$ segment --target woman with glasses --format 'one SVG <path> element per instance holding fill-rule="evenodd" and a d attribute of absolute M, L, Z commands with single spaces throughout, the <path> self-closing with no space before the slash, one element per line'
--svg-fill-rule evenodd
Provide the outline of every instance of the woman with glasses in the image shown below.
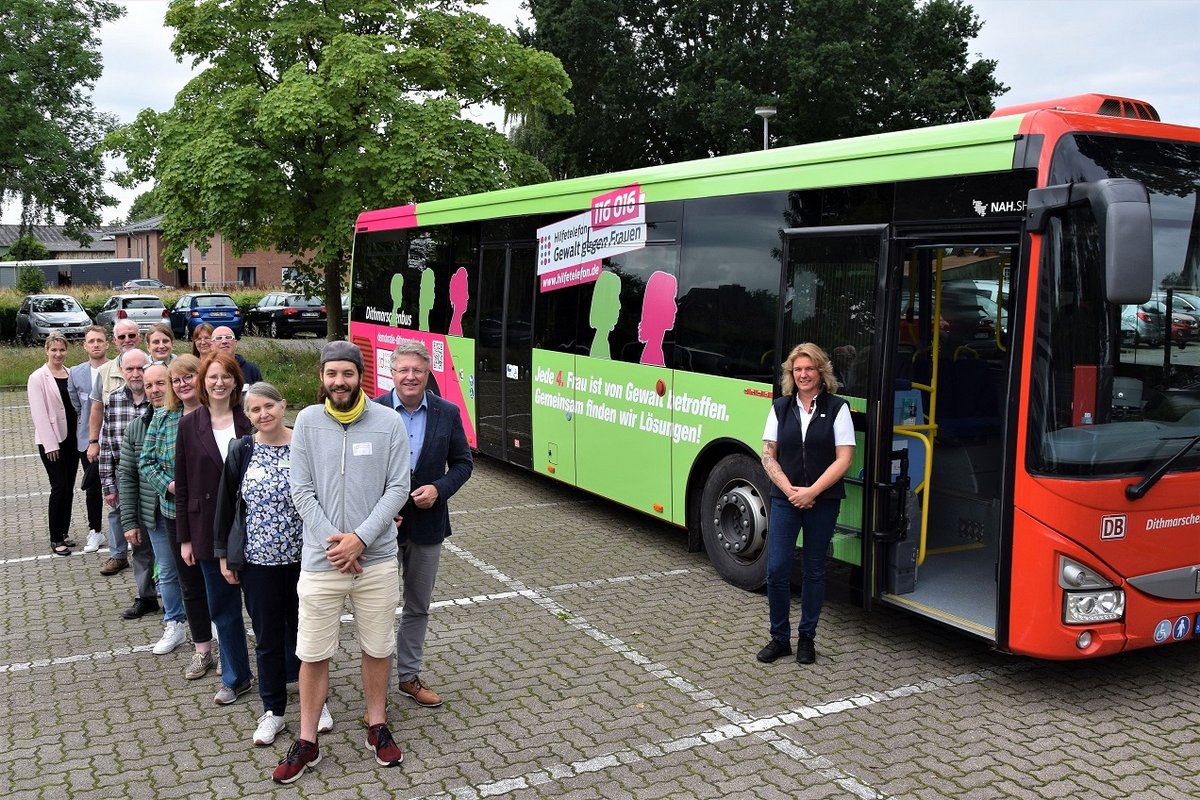
<path fill-rule="evenodd" d="M 45 340 L 47 362 L 29 375 L 27 383 L 27 393 L 34 429 L 34 440 L 51 485 L 48 507 L 48 518 L 51 550 L 57 556 L 69 556 L 76 543 L 67 536 L 71 518 L 73 486 L 79 460 L 76 438 L 76 427 L 81 407 L 79 399 L 69 389 L 69 373 L 64 363 L 68 349 L 68 342 L 61 334 L 51 332 Z"/>
<path fill-rule="evenodd" d="M 157 411 L 148 427 L 139 462 L 141 479 L 154 486 L 159 498 L 159 508 L 165 523 L 165 537 L 150 536 L 160 571 L 160 580 L 168 580 L 172 575 L 178 584 L 194 646 L 194 653 L 183 675 L 189 680 L 202 678 L 216 663 L 212 647 L 212 629 L 203 577 L 198 567 L 185 563 L 176 535 L 175 453 L 179 421 L 200 407 L 198 372 L 201 363 L 192 355 L 185 354 L 177 357 L 168 368 L 169 384 L 164 408 Z M 156 654 L 167 654 L 182 642 L 183 631 L 168 624 L 163 636 L 153 649 Z"/>
<path fill-rule="evenodd" d="M 156 323 L 150 327 L 146 336 L 150 360 L 149 364 L 161 364 L 169 366 L 175 357 L 173 350 L 175 339 L 170 326 L 165 323 Z"/>
<path fill-rule="evenodd" d="M 199 565 L 203 576 L 210 615 L 216 627 L 221 649 L 222 686 L 213 698 L 217 705 L 228 705 L 250 689 L 253 681 L 249 661 L 242 611 L 241 588 L 226 581 L 214 550 L 214 512 L 223 466 L 231 441 L 251 433 L 253 427 L 241 407 L 242 373 L 233 357 L 226 352 L 211 352 L 201 363 L 199 388 L 202 407 L 180 422 L 175 454 L 176 500 L 178 508 L 176 531 L 184 563 Z"/>
<path fill-rule="evenodd" d="M 197 326 L 192 333 L 192 349 L 193 353 L 197 358 L 202 359 L 208 355 L 212 350 L 213 346 L 212 338 L 214 327 L 212 324 L 205 322 Z"/>

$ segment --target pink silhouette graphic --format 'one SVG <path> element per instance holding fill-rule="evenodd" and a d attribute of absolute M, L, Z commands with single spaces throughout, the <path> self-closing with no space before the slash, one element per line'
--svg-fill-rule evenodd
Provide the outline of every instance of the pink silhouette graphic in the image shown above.
<path fill-rule="evenodd" d="M 451 277 L 449 286 L 452 315 L 448 331 L 449 335 L 463 336 L 462 319 L 467 308 L 469 298 L 468 275 L 465 267 L 460 267 Z"/>
<path fill-rule="evenodd" d="M 647 282 L 643 300 L 642 319 L 638 327 L 638 340 L 646 345 L 639 360 L 642 364 L 665 366 L 665 359 L 663 351 L 663 339 L 667 331 L 674 327 L 677 309 L 676 304 L 677 280 L 672 274 L 656 270 Z"/>

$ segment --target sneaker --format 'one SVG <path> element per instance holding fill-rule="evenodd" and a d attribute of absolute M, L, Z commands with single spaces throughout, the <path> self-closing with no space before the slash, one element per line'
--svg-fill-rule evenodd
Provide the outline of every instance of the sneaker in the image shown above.
<path fill-rule="evenodd" d="M 317 729 L 318 733 L 327 733 L 332 731 L 334 727 L 334 721 L 326 703 L 322 706 Z"/>
<path fill-rule="evenodd" d="M 800 635 L 798 639 L 796 650 L 796 659 L 797 663 L 806 665 L 815 663 L 816 657 L 814 642 L 811 637 Z"/>
<path fill-rule="evenodd" d="M 439 707 L 443 702 L 441 697 L 422 682 L 419 676 L 415 676 L 412 680 L 399 682 L 398 687 L 400 692 L 410 697 L 419 705 L 426 707 Z"/>
<path fill-rule="evenodd" d="M 217 665 L 211 651 L 203 653 L 197 651 L 193 653 L 190 663 L 184 672 L 185 679 L 192 680 L 199 679 L 205 676 L 209 670 L 213 669 Z"/>
<path fill-rule="evenodd" d="M 121 559 L 110 557 L 105 561 L 100 569 L 100 575 L 112 576 L 129 567 L 128 559 L 121 558 Z"/>
<path fill-rule="evenodd" d="M 289 784 L 300 778 L 309 766 L 314 766 L 320 762 L 321 754 L 317 743 L 298 739 L 293 743 L 284 759 L 279 762 L 272 775 L 272 780 L 277 783 L 284 784 Z"/>
<path fill-rule="evenodd" d="M 215 704 L 220 705 L 228 705 L 233 703 L 250 689 L 253 683 L 252 678 L 239 685 L 234 687 L 223 685 L 216 693 L 213 699 Z"/>
<path fill-rule="evenodd" d="M 163 635 L 153 647 L 152 652 L 157 655 L 163 655 L 171 653 L 177 647 L 186 641 L 186 626 L 184 622 L 175 622 L 169 621 L 165 623 Z"/>
<path fill-rule="evenodd" d="M 369 727 L 366 742 L 367 747 L 374 751 L 377 763 L 385 767 L 391 767 L 399 765 L 403 760 L 403 753 L 400 748 L 395 742 L 389 729 L 386 724 L 380 724 Z"/>
<path fill-rule="evenodd" d="M 789 642 L 772 639 L 767 645 L 760 650 L 756 656 L 758 661 L 765 663 L 770 663 L 780 658 L 791 654 L 792 650 Z"/>
<path fill-rule="evenodd" d="M 86 554 L 98 552 L 104 542 L 104 537 L 100 532 L 93 530 L 89 530 L 87 534 L 86 541 L 83 551 Z"/>
<path fill-rule="evenodd" d="M 253 743 L 257 746 L 265 746 L 273 743 L 279 733 L 286 728 L 285 716 L 266 711 L 258 720 L 258 724 L 254 734 Z"/>

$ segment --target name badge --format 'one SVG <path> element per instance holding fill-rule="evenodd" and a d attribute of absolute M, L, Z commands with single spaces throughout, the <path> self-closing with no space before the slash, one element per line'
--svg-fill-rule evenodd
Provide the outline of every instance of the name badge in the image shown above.
<path fill-rule="evenodd" d="M 279 468 L 285 470 L 290 469 L 290 459 L 286 458 L 281 458 L 277 463 Z"/>
<path fill-rule="evenodd" d="M 266 471 L 261 467 L 256 466 L 248 468 L 245 474 L 245 479 L 252 481 L 262 481 L 266 476 Z"/>
<path fill-rule="evenodd" d="M 354 456 L 372 456 L 372 444 L 369 442 L 358 442 L 353 445 L 352 452 Z"/>

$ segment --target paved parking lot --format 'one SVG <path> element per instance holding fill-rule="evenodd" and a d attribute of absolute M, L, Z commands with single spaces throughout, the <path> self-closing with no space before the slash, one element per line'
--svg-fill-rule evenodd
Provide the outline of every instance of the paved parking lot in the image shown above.
<path fill-rule="evenodd" d="M 267 777 L 297 728 L 294 694 L 287 731 L 272 747 L 254 748 L 249 740 L 261 707 L 253 692 L 229 708 L 212 705 L 217 678 L 184 681 L 185 647 L 160 658 L 148 650 L 162 629 L 159 619 L 121 620 L 132 593 L 131 573 L 100 577 L 101 555 L 50 556 L 44 515 L 48 483 L 32 447 L 23 392 L 0 395 L 0 539 L 0 621 L 0 798 L 172 798 L 176 797 L 469 798 L 1192 798 L 1200 796 L 1200 717 L 1194 692 L 1200 651 L 1190 643 L 1102 661 L 1060 664 L 1005 657 L 961 635 L 884 609 L 867 614 L 837 601 L 826 606 L 815 667 L 802 668 L 789 659 L 762 666 L 753 656 L 766 639 L 766 600 L 720 583 L 701 554 L 687 554 L 681 532 L 483 458 L 472 480 L 453 503 L 455 531 L 442 560 L 423 676 L 447 701 L 436 710 L 392 698 L 390 724 L 407 757 L 398 769 L 381 769 L 365 748 L 353 623 L 346 623 L 331 678 L 335 731 L 321 738 L 323 760 L 292 787 L 276 787 Z M 79 540 L 85 515 L 79 495 L 73 530 Z"/>

